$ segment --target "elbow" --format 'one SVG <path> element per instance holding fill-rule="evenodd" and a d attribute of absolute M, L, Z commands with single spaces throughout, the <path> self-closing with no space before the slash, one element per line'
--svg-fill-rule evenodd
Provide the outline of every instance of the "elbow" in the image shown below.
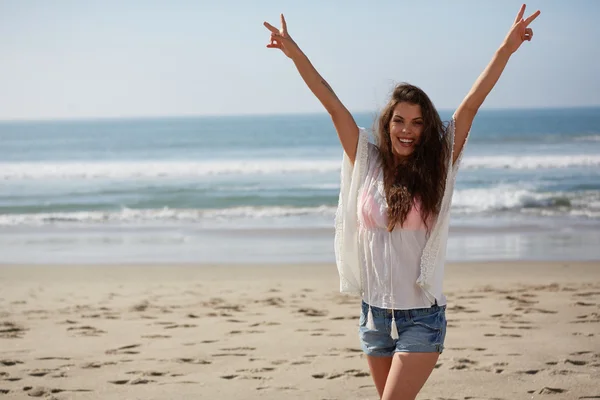
<path fill-rule="evenodd" d="M 480 102 L 475 99 L 466 99 L 468 100 L 464 102 L 461 107 L 461 111 L 466 114 L 472 115 L 476 115 L 479 109 L 482 104 L 482 102 Z"/>

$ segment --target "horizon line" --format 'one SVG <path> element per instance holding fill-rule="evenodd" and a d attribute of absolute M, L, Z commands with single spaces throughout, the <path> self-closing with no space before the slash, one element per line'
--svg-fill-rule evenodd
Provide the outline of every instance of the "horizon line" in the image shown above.
<path fill-rule="evenodd" d="M 24 118 L 0 119 L 0 124 L 6 123 L 49 122 L 77 122 L 143 120 L 185 119 L 204 118 L 231 118 L 250 117 L 254 116 L 261 117 L 294 116 L 327 115 L 327 111 L 321 111 L 291 112 L 283 112 L 269 113 L 265 112 L 234 114 L 178 114 L 152 115 L 96 116 L 35 118 L 29 119 Z M 504 107 L 489 107 L 481 108 L 480 111 L 522 111 L 549 110 L 588 109 L 600 108 L 600 104 L 596 105 L 555 106 Z M 352 114 L 378 114 L 378 110 L 358 110 L 350 112 Z M 437 108 L 438 112 L 450 112 L 456 110 L 453 108 Z"/>

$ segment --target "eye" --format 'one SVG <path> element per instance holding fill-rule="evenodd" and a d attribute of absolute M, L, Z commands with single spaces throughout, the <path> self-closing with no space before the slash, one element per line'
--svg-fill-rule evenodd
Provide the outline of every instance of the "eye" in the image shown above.
<path fill-rule="evenodd" d="M 423 125 L 423 121 L 419 120 L 420 121 L 417 121 L 416 120 L 415 125 L 419 125 L 419 126 Z"/>

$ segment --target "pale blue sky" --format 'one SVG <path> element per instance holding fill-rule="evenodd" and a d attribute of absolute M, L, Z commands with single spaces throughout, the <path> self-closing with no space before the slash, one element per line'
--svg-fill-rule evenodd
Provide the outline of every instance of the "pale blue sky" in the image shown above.
<path fill-rule="evenodd" d="M 291 61 L 277 50 L 267 49 L 268 33 L 261 23 L 265 20 L 278 25 L 280 11 L 286 15 L 290 33 L 351 111 L 372 111 L 382 106 L 395 82 L 406 81 L 423 87 L 439 109 L 455 109 L 502 41 L 522 3 L 514 0 L 492 1 L 465 0 L 445 1 L 325 1 L 174 0 L 170 1 L 0 0 L 0 119 L 32 119 L 315 112 L 323 109 L 304 84 Z M 534 42 L 524 44 L 511 60 L 500 81 L 483 106 L 487 108 L 548 107 L 600 105 L 600 0 L 538 0 L 528 2 L 527 16 L 538 8 L 543 12 L 533 24 Z"/>

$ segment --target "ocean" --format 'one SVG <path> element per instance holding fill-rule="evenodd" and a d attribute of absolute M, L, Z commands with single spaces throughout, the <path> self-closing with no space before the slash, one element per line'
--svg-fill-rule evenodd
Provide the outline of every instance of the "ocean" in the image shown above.
<path fill-rule="evenodd" d="M 211 263 L 334 262 L 333 225 L 338 196 L 342 150 L 328 114 L 306 115 L 236 116 L 18 122 L 0 122 L 0 263 L 109 263 L 186 262 Z M 520 260 L 600 260 L 600 108 L 523 110 L 481 110 L 474 123 L 461 166 L 453 199 L 448 256 L 449 261 Z M 372 128 L 376 113 L 359 113 L 354 116 L 360 126 Z M 442 118 L 447 121 L 452 114 L 442 111 Z"/>

